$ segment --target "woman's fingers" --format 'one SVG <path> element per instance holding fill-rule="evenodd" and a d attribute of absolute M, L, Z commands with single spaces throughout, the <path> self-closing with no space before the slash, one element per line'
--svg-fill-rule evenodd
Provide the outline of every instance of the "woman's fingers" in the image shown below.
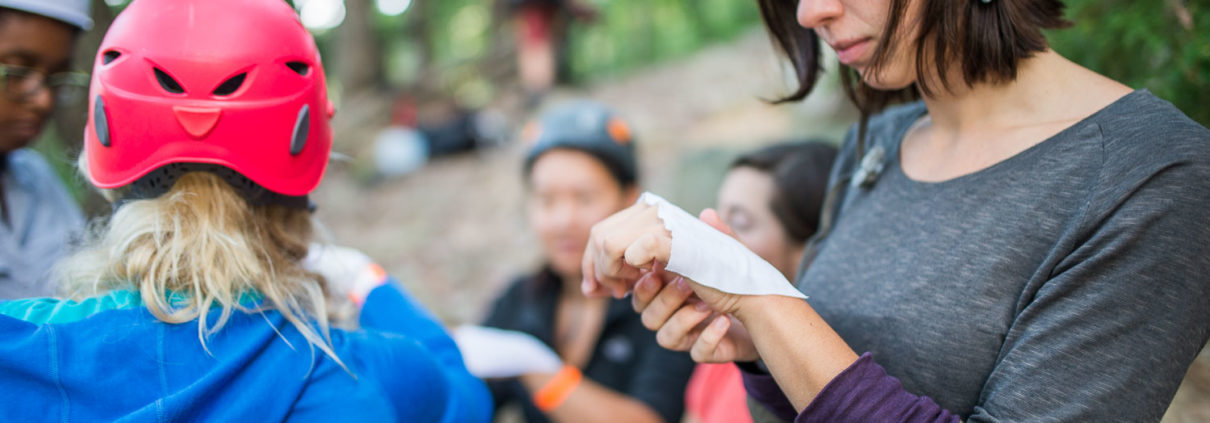
<path fill-rule="evenodd" d="M 583 254 L 582 261 L 582 282 L 581 289 L 583 294 L 588 297 L 592 298 L 605 297 L 608 293 L 602 284 L 598 283 L 595 274 L 595 262 L 590 248 Z"/>
<path fill-rule="evenodd" d="M 592 228 L 582 263 L 583 280 L 582 291 L 588 296 L 603 296 L 608 293 L 616 298 L 623 297 L 640 277 L 657 262 L 666 262 L 670 254 L 671 236 L 664 227 L 658 215 L 658 208 L 645 204 L 636 204 L 598 223 Z"/>
<path fill-rule="evenodd" d="M 669 258 L 671 249 L 671 238 L 661 226 L 654 230 L 648 231 L 642 235 L 627 247 L 623 255 L 626 264 L 634 268 L 649 268 L 655 262 L 667 262 Z"/>
<path fill-rule="evenodd" d="M 693 292 L 683 278 L 677 277 L 675 280 L 665 285 L 656 296 L 641 309 L 635 309 L 640 313 L 641 321 L 646 328 L 653 331 L 659 330 L 668 320 L 674 314 L 684 305 Z"/>
<path fill-rule="evenodd" d="M 727 356 L 728 352 L 724 351 L 723 344 L 730 328 L 731 323 L 730 318 L 726 315 L 717 315 L 710 324 L 703 329 L 690 349 L 690 354 L 694 361 L 706 363 L 724 361 L 731 361 Z"/>
<path fill-rule="evenodd" d="M 709 286 L 700 284 L 690 279 L 685 279 L 685 281 L 694 292 L 696 296 L 707 304 L 716 312 L 723 314 L 733 314 L 740 309 L 740 303 L 744 301 L 748 296 L 728 293 Z"/>
<path fill-rule="evenodd" d="M 678 276 L 672 281 L 664 282 L 662 277 L 674 276 L 657 263 L 653 271 L 644 276 L 636 286 L 632 304 L 641 315 L 641 321 L 645 327 L 656 332 L 657 343 L 664 348 L 677 351 L 689 351 L 694 361 L 711 363 L 755 359 L 760 357 L 741 323 L 732 320 L 731 316 L 717 306 L 734 308 L 739 296 L 729 295 Z M 712 304 L 703 300 L 702 294 L 715 297 Z"/>
<path fill-rule="evenodd" d="M 632 298 L 632 306 L 637 313 L 641 313 L 647 306 L 660 292 L 671 280 L 666 281 L 665 279 L 671 277 L 675 277 L 675 275 L 664 272 L 664 266 L 661 262 L 656 262 L 651 271 L 645 273 L 635 284 Z"/>
<path fill-rule="evenodd" d="M 711 208 L 706 208 L 699 215 L 699 220 L 700 220 L 717 230 L 733 238 L 738 238 L 733 229 L 723 221 L 717 211 Z"/>
<path fill-rule="evenodd" d="M 645 274 L 636 282 L 631 299 L 633 309 L 637 312 L 641 313 L 647 306 L 658 294 L 664 286 L 663 282 L 659 278 L 653 271 Z"/>
<path fill-rule="evenodd" d="M 709 321 L 710 317 L 714 312 L 698 300 L 686 304 L 675 311 L 659 329 L 656 333 L 656 339 L 658 344 L 667 349 L 678 351 L 687 351 L 695 344 L 704 324 Z"/>
<path fill-rule="evenodd" d="M 626 212 L 625 210 L 593 226 L 582 260 L 583 283 L 582 292 L 591 297 L 602 297 L 608 295 L 620 298 L 630 289 L 629 282 L 633 282 L 641 276 L 640 269 L 627 265 L 622 257 L 629 245 L 624 234 L 619 236 L 618 232 L 622 228 L 617 228 L 619 215 Z"/>
<path fill-rule="evenodd" d="M 612 255 L 599 260 L 594 266 L 596 271 L 595 275 L 599 284 L 603 285 L 614 298 L 622 298 L 632 288 L 632 284 L 642 275 L 641 269 L 629 266 L 621 259 L 621 255 L 614 256 Z"/>

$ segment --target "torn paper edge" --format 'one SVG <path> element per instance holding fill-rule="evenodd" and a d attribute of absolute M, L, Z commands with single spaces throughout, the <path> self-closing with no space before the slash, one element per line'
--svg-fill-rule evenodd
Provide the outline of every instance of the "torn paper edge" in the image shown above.
<path fill-rule="evenodd" d="M 807 297 L 793 286 L 780 271 L 731 236 L 719 231 L 663 198 L 650 192 L 644 192 L 638 201 L 657 207 L 657 213 L 672 237 L 670 258 L 665 270 L 679 274 L 696 282 L 728 293 L 742 295 L 779 295 L 788 297 L 806 299 Z"/>

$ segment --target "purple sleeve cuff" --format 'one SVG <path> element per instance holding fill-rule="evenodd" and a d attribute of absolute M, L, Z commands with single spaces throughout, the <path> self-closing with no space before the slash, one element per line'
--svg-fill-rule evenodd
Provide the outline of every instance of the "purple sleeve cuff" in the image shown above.
<path fill-rule="evenodd" d="M 887 374 L 885 370 L 873 360 L 868 351 L 828 383 L 802 413 L 798 415 L 771 375 L 742 371 L 743 381 L 748 394 L 756 401 L 780 418 L 798 423 L 895 421 L 912 423 L 933 422 L 960 422 L 960 417 L 943 409 L 930 398 L 913 395 L 905 390 L 899 380 Z"/>
<path fill-rule="evenodd" d="M 913 395 L 905 390 L 899 380 L 887 374 L 884 368 L 876 363 L 867 352 L 825 386 L 821 392 L 795 420 L 796 423 L 820 422 L 850 422 L 893 421 L 917 423 L 926 422 L 961 422 L 959 417 L 943 409 L 930 398 Z"/>
<path fill-rule="evenodd" d="M 767 373 L 754 373 L 746 366 L 739 366 L 745 389 L 752 399 L 763 406 L 774 415 L 784 421 L 793 421 L 798 414 L 794 407 L 783 393 L 772 376 Z"/>

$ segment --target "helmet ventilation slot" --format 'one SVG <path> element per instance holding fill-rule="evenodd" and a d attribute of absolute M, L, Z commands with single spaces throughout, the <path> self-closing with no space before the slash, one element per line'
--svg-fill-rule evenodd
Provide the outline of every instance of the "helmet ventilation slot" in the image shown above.
<path fill-rule="evenodd" d="M 214 90 L 213 94 L 217 96 L 229 96 L 233 94 L 241 88 L 247 77 L 247 73 L 245 72 L 230 78 L 223 83 Z"/>
<path fill-rule="evenodd" d="M 310 72 L 310 66 L 306 63 L 298 61 L 292 61 L 284 64 L 294 72 L 301 76 L 307 76 Z"/>
<path fill-rule="evenodd" d="M 162 88 L 170 93 L 177 94 L 181 94 L 185 93 L 184 88 L 174 79 L 166 73 L 158 68 L 154 68 L 155 75 L 158 82 Z"/>
<path fill-rule="evenodd" d="M 121 53 L 114 50 L 110 50 L 103 53 L 102 58 L 102 64 L 107 65 L 111 63 L 120 57 Z"/>

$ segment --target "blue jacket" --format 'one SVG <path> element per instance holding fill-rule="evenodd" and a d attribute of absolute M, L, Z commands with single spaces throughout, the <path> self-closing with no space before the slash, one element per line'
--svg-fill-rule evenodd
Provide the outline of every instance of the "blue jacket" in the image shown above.
<path fill-rule="evenodd" d="M 196 323 L 166 324 L 155 319 L 132 291 L 119 291 L 77 303 L 51 299 L 20 300 L 0 303 L 0 422 L 59 421 L 322 421 L 483 422 L 490 420 L 492 401 L 484 384 L 465 370 L 458 348 L 440 325 L 393 282 L 371 291 L 360 316 L 362 331 L 331 330 L 332 344 L 353 375 L 321 351 L 311 350 L 306 340 L 280 314 L 271 311 L 260 314 L 233 313 L 230 321 L 206 342 L 210 353 L 203 349 Z"/>

